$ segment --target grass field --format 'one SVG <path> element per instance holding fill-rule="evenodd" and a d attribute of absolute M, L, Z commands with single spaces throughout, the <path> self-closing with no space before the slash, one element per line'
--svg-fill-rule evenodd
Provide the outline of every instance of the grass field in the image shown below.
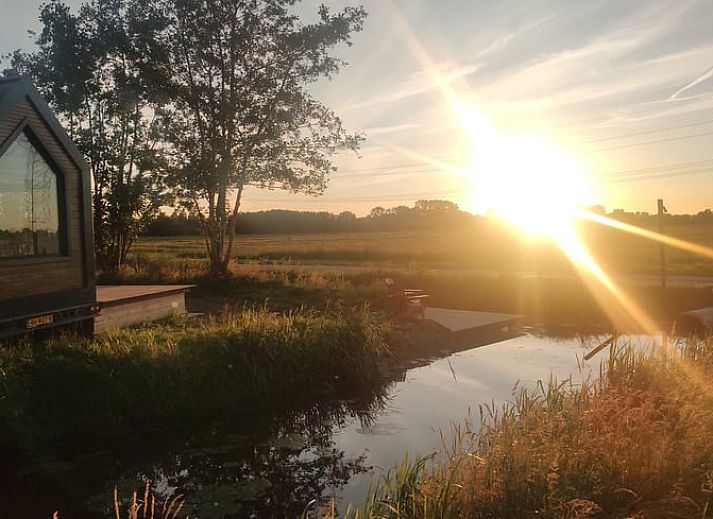
<path fill-rule="evenodd" d="M 506 273 L 525 272 L 561 272 L 571 270 L 568 261 L 551 243 L 525 238 L 495 227 L 484 227 L 476 231 L 356 233 L 351 234 L 249 235 L 240 235 L 233 253 L 238 261 L 255 260 L 286 262 L 363 265 L 384 267 L 441 268 L 465 268 Z M 659 244 L 615 230 L 588 227 L 581 231 L 593 255 L 610 272 L 654 274 L 659 272 Z M 133 248 L 133 262 L 145 257 L 151 259 L 197 259 L 205 257 L 203 239 L 202 237 L 142 238 Z M 668 273 L 682 275 L 713 275 L 713 260 L 667 247 Z M 669 235 L 713 249 L 713 225 L 681 225 L 670 225 L 667 231 Z"/>

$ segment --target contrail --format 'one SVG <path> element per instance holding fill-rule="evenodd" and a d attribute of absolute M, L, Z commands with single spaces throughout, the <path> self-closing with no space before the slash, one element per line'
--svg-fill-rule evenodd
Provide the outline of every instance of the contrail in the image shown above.
<path fill-rule="evenodd" d="M 712 77 L 713 77 L 713 66 L 708 69 L 701 75 L 678 90 L 670 96 L 668 100 L 671 101 L 677 99 L 680 94 L 701 83 Z"/>

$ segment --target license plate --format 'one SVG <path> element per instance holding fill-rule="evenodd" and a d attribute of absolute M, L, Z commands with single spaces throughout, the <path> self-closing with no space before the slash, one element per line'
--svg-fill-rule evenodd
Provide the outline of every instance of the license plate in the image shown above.
<path fill-rule="evenodd" d="M 45 325 L 52 324 L 54 320 L 54 316 L 51 314 L 48 315 L 38 316 L 37 317 L 29 318 L 26 323 L 26 328 L 30 329 Z"/>

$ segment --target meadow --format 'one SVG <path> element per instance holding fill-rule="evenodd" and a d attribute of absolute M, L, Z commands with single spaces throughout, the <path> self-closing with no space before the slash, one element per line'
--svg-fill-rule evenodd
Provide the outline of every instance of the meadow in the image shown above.
<path fill-rule="evenodd" d="M 202 244 L 198 238 L 146 239 L 138 243 L 126 269 L 119 277 L 104 278 L 104 282 L 175 283 L 197 283 L 189 298 L 189 307 L 194 311 L 216 313 L 226 306 L 237 304 L 266 305 L 276 311 L 284 311 L 302 305 L 323 309 L 336 300 L 350 306 L 366 301 L 376 309 L 385 309 L 389 304 L 383 278 L 394 277 L 401 285 L 422 288 L 430 295 L 427 304 L 437 307 L 522 314 L 527 325 L 568 328 L 575 331 L 618 328 L 637 332 L 636 324 L 619 319 L 629 312 L 607 291 L 588 286 L 573 270 L 568 261 L 549 244 L 502 240 L 502 247 L 486 249 L 480 242 L 460 235 L 417 233 L 388 234 L 295 235 L 287 236 L 242 236 L 238 245 L 239 264 L 232 264 L 232 279 L 215 281 L 207 278 L 207 260 L 202 259 Z M 597 255 L 602 264 L 629 262 L 630 271 L 611 267 L 622 291 L 665 330 L 669 330 L 676 315 L 684 311 L 713 305 L 713 293 L 705 279 L 697 285 L 680 285 L 673 283 L 664 291 L 658 285 L 658 247 L 644 240 L 626 237 L 632 243 L 609 245 L 624 254 L 608 261 Z M 710 261 L 681 254 L 677 257 L 671 252 L 671 262 L 678 272 L 705 274 Z M 490 254 L 487 258 L 455 266 L 457 248 Z M 449 264 L 438 263 L 449 254 L 456 256 Z M 642 282 L 636 274 L 653 274 Z M 319 267 L 335 264 L 341 265 L 334 270 Z M 652 249 L 645 255 L 637 244 Z M 632 267 L 638 260 L 649 267 Z M 354 259 L 360 255 L 369 259 Z"/>
<path fill-rule="evenodd" d="M 413 231 L 358 233 L 239 235 L 234 250 L 235 259 L 241 262 L 254 261 L 284 263 L 329 264 L 421 269 L 434 268 L 468 269 L 481 272 L 513 273 L 534 272 L 551 273 L 572 272 L 569 263 L 559 250 L 546 240 L 526 237 L 498 226 L 484 225 L 472 230 Z M 580 232 L 593 254 L 609 272 L 625 274 L 659 274 L 659 245 L 653 241 L 612 229 L 583 225 Z M 201 236 L 189 237 L 143 237 L 133 247 L 133 261 L 148 259 L 198 259 L 206 257 Z M 713 260 L 667 246 L 667 271 L 673 275 L 713 275 Z M 697 223 L 680 223 L 667 226 L 665 234 L 713 249 L 713 224 Z"/>

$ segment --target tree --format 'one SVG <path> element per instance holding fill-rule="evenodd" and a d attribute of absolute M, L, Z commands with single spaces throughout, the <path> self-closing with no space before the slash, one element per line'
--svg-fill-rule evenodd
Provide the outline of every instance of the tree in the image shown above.
<path fill-rule="evenodd" d="M 17 73 L 30 76 L 53 108 L 84 155 L 92 174 L 94 228 L 97 260 L 102 269 L 113 271 L 120 269 L 135 238 L 164 201 L 160 174 L 165 162 L 159 151 L 161 105 L 166 92 L 166 79 L 160 67 L 166 62 L 155 42 L 155 33 L 163 28 L 164 20 L 149 0 L 94 0 L 84 4 L 75 16 L 61 0 L 52 0 L 41 7 L 40 18 L 42 29 L 35 39 L 39 49 L 31 53 L 14 52 L 10 64 Z"/>
<path fill-rule="evenodd" d="M 450 213 L 455 213 L 459 211 L 457 204 L 446 200 L 420 200 L 415 203 L 414 209 L 418 211 L 425 212 Z"/>
<path fill-rule="evenodd" d="M 372 208 L 369 214 L 369 217 L 374 219 L 382 217 L 387 214 L 387 210 L 381 206 L 377 206 L 377 207 Z"/>
<path fill-rule="evenodd" d="M 361 30 L 365 14 L 363 7 L 348 7 L 334 14 L 324 6 L 319 8 L 317 22 L 304 25 L 292 11 L 295 0 L 158 0 L 170 22 L 162 41 L 169 53 L 176 112 L 171 121 L 170 141 L 173 170 L 170 177 L 174 194 L 191 210 L 199 214 L 212 274 L 219 276 L 227 274 L 236 232 L 240 205 L 246 187 L 280 189 L 317 195 L 324 191 L 329 173 L 335 170 L 330 157 L 339 149 L 357 149 L 361 136 L 345 132 L 339 117 L 307 92 L 307 86 L 321 78 L 334 76 L 345 63 L 329 53 L 339 43 L 350 44 L 351 33 Z"/>

